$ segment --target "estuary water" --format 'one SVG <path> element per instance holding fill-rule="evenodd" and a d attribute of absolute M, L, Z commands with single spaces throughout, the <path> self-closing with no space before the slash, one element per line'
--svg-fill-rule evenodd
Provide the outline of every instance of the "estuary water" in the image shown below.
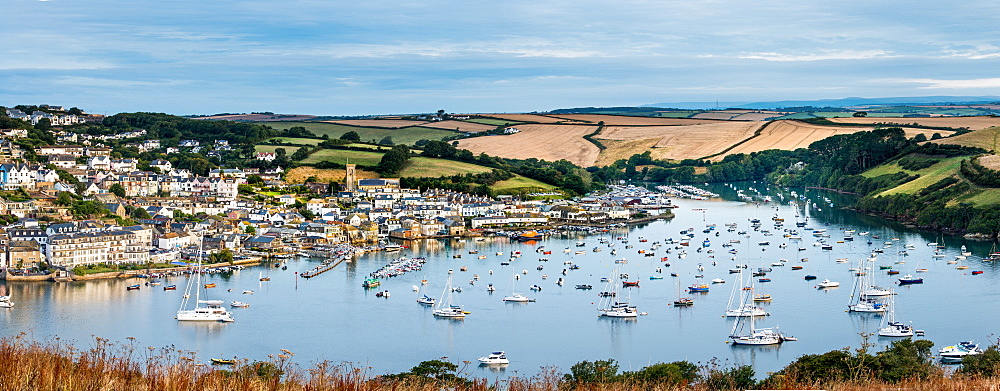
<path fill-rule="evenodd" d="M 881 315 L 846 313 L 856 273 L 852 271 L 876 249 L 883 250 L 869 266 L 877 284 L 895 289 L 895 316 L 898 321 L 910 322 L 940 347 L 971 339 L 986 344 L 997 337 L 998 270 L 994 264 L 980 261 L 991 251 L 991 244 L 914 230 L 842 209 L 850 204 L 850 197 L 828 192 L 744 183 L 704 187 L 724 196 L 710 201 L 676 200 L 675 219 L 593 235 L 554 237 L 532 243 L 518 243 L 502 238 L 409 241 L 402 252 L 366 254 L 310 280 L 296 278 L 296 273 L 311 269 L 323 260 L 302 258 L 288 261 L 286 270 L 262 266 L 224 274 L 205 275 L 203 283 L 217 283 L 208 298 L 249 302 L 249 308 L 233 308 L 235 323 L 198 324 L 174 320 L 188 277 L 167 277 L 162 285 L 177 284 L 178 291 L 164 291 L 161 286 L 124 289 L 141 280 L 112 280 L 66 283 L 6 283 L 3 287 L 13 298 L 15 308 L 0 311 L 3 336 L 25 333 L 30 339 L 72 341 L 80 347 L 92 346 L 94 336 L 126 343 L 131 336 L 139 347 L 176 347 L 198 352 L 198 359 L 237 357 L 262 360 L 284 348 L 294 353 L 294 361 L 304 365 L 320 360 L 351 363 L 377 374 L 403 372 L 421 361 L 444 357 L 453 362 L 469 361 L 468 374 L 487 378 L 537 374 L 542 367 L 556 366 L 564 373 L 577 361 L 614 358 L 624 370 L 634 370 L 653 363 L 683 360 L 753 365 L 759 375 L 779 369 L 800 355 L 860 346 L 863 332 L 874 333 L 884 320 Z M 726 343 L 736 320 L 723 316 L 739 275 L 728 272 L 737 265 L 748 265 L 747 271 L 771 267 L 770 282 L 756 283 L 755 291 L 772 295 L 772 303 L 760 303 L 771 315 L 757 319 L 757 327 L 776 327 L 799 340 L 769 347 L 735 347 Z M 618 298 L 627 298 L 645 315 L 631 320 L 598 318 L 598 293 L 606 287 L 600 280 L 617 269 L 639 283 L 639 288 L 622 288 Z M 438 319 L 414 300 L 424 293 L 439 299 L 452 269 L 456 302 L 471 312 L 464 320 Z M 368 274 L 399 256 L 427 257 L 422 270 L 383 280 L 380 287 L 368 291 L 360 286 Z M 495 350 L 505 350 L 512 363 L 501 371 L 475 366 L 476 358 Z M 710 284 L 710 293 L 692 294 L 694 307 L 672 308 L 680 288 L 696 283 Z M 694 235 L 682 259 L 672 244 L 651 249 L 653 243 L 681 239 L 680 231 L 692 228 Z M 500 300 L 512 291 L 512 274 L 518 273 L 513 289 L 537 300 L 531 303 L 505 303 Z M 909 273 L 923 277 L 924 284 L 897 286 L 895 278 Z M 772 203 L 741 202 L 735 190 L 756 196 L 771 195 Z M 791 189 L 805 195 L 815 207 L 790 206 Z M 799 229 L 801 241 L 782 236 L 800 220 L 815 230 Z M 823 278 L 842 283 L 840 288 L 822 290 L 814 288 Z M 953 264 L 963 244 L 974 254 Z M 931 241 L 944 244 L 943 257 L 935 257 Z M 875 266 L 889 266 L 902 273 L 894 277 Z M 821 238 L 834 247 L 830 251 L 814 245 Z M 774 228 L 773 216 L 785 219 L 783 228 Z M 594 290 L 575 290 L 576 284 L 593 284 Z M 880 348 L 892 340 L 870 337 Z M 751 228 L 750 219 L 760 219 L 761 230 Z M 562 274 L 569 261 L 581 267 Z M 829 237 L 813 237 L 813 231 L 824 229 Z M 843 241 L 847 230 L 853 230 L 854 241 Z M 390 298 L 376 297 L 376 291 L 390 291 Z M 536 252 L 539 245 L 552 252 L 549 256 Z M 769 266 L 781 259 L 787 260 L 784 267 Z M 726 223 L 736 223 L 736 230 L 728 232 Z M 497 290 L 491 294 L 485 289 L 491 282 Z M 803 280 L 808 273 L 819 280 Z M 706 238 L 711 242 L 697 253 Z M 601 236 L 614 246 L 597 241 Z M 523 253 L 511 261 L 513 251 Z M 711 284 L 718 277 L 726 283 Z M 702 232 L 714 223 L 714 231 Z"/>

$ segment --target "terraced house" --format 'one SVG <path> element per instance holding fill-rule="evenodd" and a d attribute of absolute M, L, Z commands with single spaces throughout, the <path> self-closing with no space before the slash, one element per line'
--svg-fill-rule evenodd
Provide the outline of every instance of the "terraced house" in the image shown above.
<path fill-rule="evenodd" d="M 50 236 L 46 248 L 46 257 L 52 265 L 69 268 L 85 265 L 106 263 L 111 264 L 134 263 L 144 263 L 148 261 L 150 256 L 150 247 L 148 243 L 144 243 L 139 235 L 131 231 L 125 230 L 111 230 L 113 231 L 82 232 Z"/>

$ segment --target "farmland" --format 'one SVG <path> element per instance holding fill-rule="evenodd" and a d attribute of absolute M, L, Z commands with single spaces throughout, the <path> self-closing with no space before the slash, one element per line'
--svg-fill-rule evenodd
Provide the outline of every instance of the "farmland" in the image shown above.
<path fill-rule="evenodd" d="M 638 153 L 651 150 L 653 158 L 676 160 L 695 159 L 719 153 L 735 144 L 752 136 L 762 122 L 726 122 L 714 121 L 710 124 L 677 126 L 648 126 L 642 127 L 608 126 L 596 137 L 601 140 L 633 141 L 640 140 L 657 140 L 650 145 L 649 141 L 631 144 L 617 143 L 610 143 L 606 153 L 614 155 L 618 158 L 630 156 L 629 152 Z"/>
<path fill-rule="evenodd" d="M 288 170 L 285 175 L 286 180 L 290 183 L 302 183 L 311 177 L 316 177 L 317 182 L 328 183 L 332 181 L 343 183 L 345 179 L 346 173 L 344 169 L 318 169 L 307 166 L 303 166 Z M 356 172 L 359 179 L 373 179 L 379 177 L 377 173 L 368 171 L 358 170 Z"/>
<path fill-rule="evenodd" d="M 482 123 L 461 121 L 452 121 L 447 121 L 432 122 L 422 125 L 421 127 L 456 131 L 473 133 L 487 131 L 495 129 L 497 125 L 494 125 Z"/>
<path fill-rule="evenodd" d="M 278 122 L 268 124 L 278 129 L 286 129 L 296 126 L 302 126 L 318 136 L 327 135 L 331 138 L 338 138 L 347 132 L 352 131 L 357 132 L 362 140 L 368 141 L 372 140 L 378 141 L 387 136 L 391 136 L 394 143 L 411 145 L 420 139 L 439 140 L 459 134 L 453 131 L 420 127 L 407 127 L 395 129 L 351 126 L 324 122 Z"/>
<path fill-rule="evenodd" d="M 871 129 L 861 127 L 857 128 L 847 127 L 813 125 L 797 121 L 776 121 L 771 123 L 762 130 L 758 136 L 728 151 L 725 155 L 741 153 L 747 153 L 773 149 L 793 150 L 799 148 L 804 148 L 813 142 L 839 134 L 848 134 Z M 725 156 L 718 156 L 719 160 Z"/>
<path fill-rule="evenodd" d="M 301 162 L 305 164 L 314 164 L 323 161 L 328 161 L 340 164 L 345 164 L 349 163 L 370 166 L 374 166 L 379 163 L 383 154 L 378 152 L 372 151 L 341 150 L 339 149 L 324 149 L 315 152 Z"/>
<path fill-rule="evenodd" d="M 523 124 L 516 127 L 522 132 L 510 135 L 478 137 L 459 140 L 458 148 L 470 150 L 475 154 L 485 153 L 491 156 L 520 159 L 535 158 L 553 161 L 564 159 L 584 167 L 593 165 L 597 158 L 600 151 L 596 146 L 582 137 L 598 129 L 593 125 L 561 125 L 539 124 Z"/>
<path fill-rule="evenodd" d="M 549 123 L 555 123 L 564 122 L 567 120 L 564 119 L 541 115 L 531 114 L 488 114 L 484 116 L 506 120 L 522 122 Z"/>
<path fill-rule="evenodd" d="M 473 164 L 448 160 L 424 157 L 411 157 L 401 172 L 399 176 L 408 177 L 436 177 L 460 174 L 489 172 L 491 168 Z"/>
<path fill-rule="evenodd" d="M 429 121 L 417 121 L 394 119 L 366 119 L 362 120 L 342 120 L 320 121 L 324 123 L 330 123 L 362 127 L 370 127 L 391 128 L 396 129 L 408 127 L 425 125 Z"/>
<path fill-rule="evenodd" d="M 594 123 L 603 122 L 607 125 L 634 126 L 654 126 L 677 125 L 689 125 L 713 123 L 718 121 L 680 118 L 669 118 L 647 117 L 591 114 L 562 114 L 560 115 L 552 115 L 569 120 L 583 122 Z"/>
<path fill-rule="evenodd" d="M 974 130 L 983 129 L 994 126 L 1000 126 L 1000 118 L 996 117 L 991 117 L 980 116 L 976 117 L 934 117 L 912 118 L 887 118 L 865 117 L 858 118 L 854 117 L 838 118 L 831 118 L 830 121 L 841 123 L 860 124 L 864 124 L 869 125 L 877 123 L 894 123 L 903 126 L 915 123 L 924 126 L 960 128 L 968 128 Z"/>
<path fill-rule="evenodd" d="M 982 129 L 948 138 L 944 140 L 939 141 L 943 144 L 951 144 L 983 148 L 983 149 L 997 151 L 1000 146 L 1000 127 L 991 127 L 993 128 Z"/>

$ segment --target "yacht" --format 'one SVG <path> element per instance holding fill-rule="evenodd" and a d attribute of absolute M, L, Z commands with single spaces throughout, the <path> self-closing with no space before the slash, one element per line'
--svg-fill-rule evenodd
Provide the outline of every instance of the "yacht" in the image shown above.
<path fill-rule="evenodd" d="M 816 287 L 818 289 L 823 289 L 828 288 L 839 287 L 841 283 L 837 282 L 834 282 L 824 278 L 823 282 L 819 283 Z"/>
<path fill-rule="evenodd" d="M 895 307 L 893 298 L 890 294 L 890 306 L 888 314 L 886 317 L 886 325 L 878 330 L 878 335 L 884 337 L 911 337 L 915 335 L 915 331 L 912 326 L 895 320 Z"/>
<path fill-rule="evenodd" d="M 219 300 L 200 300 L 200 293 L 203 286 L 207 289 L 209 285 L 213 288 L 215 284 L 209 284 L 204 285 L 201 283 L 202 269 L 202 252 L 204 235 L 200 235 L 201 241 L 199 247 L 199 258 L 196 271 L 196 278 L 189 279 L 185 293 L 182 299 L 181 305 L 175 317 L 178 321 L 205 321 L 228 322 L 234 322 L 235 320 L 223 306 L 225 301 Z M 191 309 L 185 309 L 188 305 L 189 300 L 192 289 L 195 291 L 195 306 Z"/>
<path fill-rule="evenodd" d="M 424 295 L 416 300 L 417 304 L 430 305 L 434 305 L 435 303 L 435 299 L 424 294 Z"/>
<path fill-rule="evenodd" d="M 8 296 L 0 296 L 0 308 L 12 308 L 14 304 L 11 300 L 11 296 L 7 295 Z"/>
<path fill-rule="evenodd" d="M 487 356 L 477 358 L 481 365 L 506 365 L 510 363 L 503 351 L 496 351 L 498 352 L 493 352 Z"/>
<path fill-rule="evenodd" d="M 452 292 L 455 290 L 452 289 L 452 277 L 450 274 L 441 297 L 446 299 L 435 302 L 435 308 L 433 311 L 433 315 L 437 317 L 447 318 L 464 319 L 467 314 L 467 312 L 463 310 L 461 306 L 452 304 Z"/>
<path fill-rule="evenodd" d="M 971 341 L 964 341 L 957 345 L 948 346 L 939 350 L 939 355 L 942 363 L 960 363 L 965 356 L 984 354 L 984 352 L 979 346 Z"/>

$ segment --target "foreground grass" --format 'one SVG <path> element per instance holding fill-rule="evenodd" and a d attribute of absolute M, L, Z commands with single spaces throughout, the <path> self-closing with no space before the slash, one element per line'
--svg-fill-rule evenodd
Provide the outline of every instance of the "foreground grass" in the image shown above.
<path fill-rule="evenodd" d="M 957 175 L 961 161 L 966 157 L 955 157 L 945 159 L 925 169 L 914 172 L 920 175 L 919 178 L 883 192 L 879 195 L 885 196 L 899 193 L 912 194 L 917 192 L 947 177 Z"/>
<path fill-rule="evenodd" d="M 88 349 L 77 349 L 58 340 L 46 343 L 28 340 L 22 335 L 0 339 L 0 390 L 155 390 L 178 391 L 212 390 L 377 391 L 497 390 L 518 391 L 595 390 L 637 391 L 642 390 L 728 390 L 737 388 L 718 376 L 724 369 L 709 367 L 700 367 L 700 379 L 690 383 L 682 381 L 619 380 L 606 382 L 594 381 L 565 381 L 556 368 L 548 367 L 535 376 L 512 376 L 505 380 L 463 379 L 464 368 L 457 373 L 459 381 L 439 380 L 431 376 L 440 374 L 426 373 L 415 376 L 400 377 L 396 376 L 382 377 L 372 373 L 370 367 L 356 367 L 350 364 L 336 364 L 325 361 L 302 367 L 292 362 L 293 353 L 284 349 L 268 357 L 267 361 L 238 360 L 236 365 L 221 367 L 206 365 L 207 360 L 192 352 L 169 348 L 142 347 L 133 338 L 121 344 L 96 337 Z M 779 379 L 770 389 L 821 389 L 847 391 L 865 391 L 899 389 L 923 391 L 930 390 L 999 389 L 1000 381 L 996 378 L 963 377 L 939 371 L 923 380 L 904 380 L 899 383 L 886 383 L 875 380 L 847 382 L 799 382 L 792 379 Z"/>

